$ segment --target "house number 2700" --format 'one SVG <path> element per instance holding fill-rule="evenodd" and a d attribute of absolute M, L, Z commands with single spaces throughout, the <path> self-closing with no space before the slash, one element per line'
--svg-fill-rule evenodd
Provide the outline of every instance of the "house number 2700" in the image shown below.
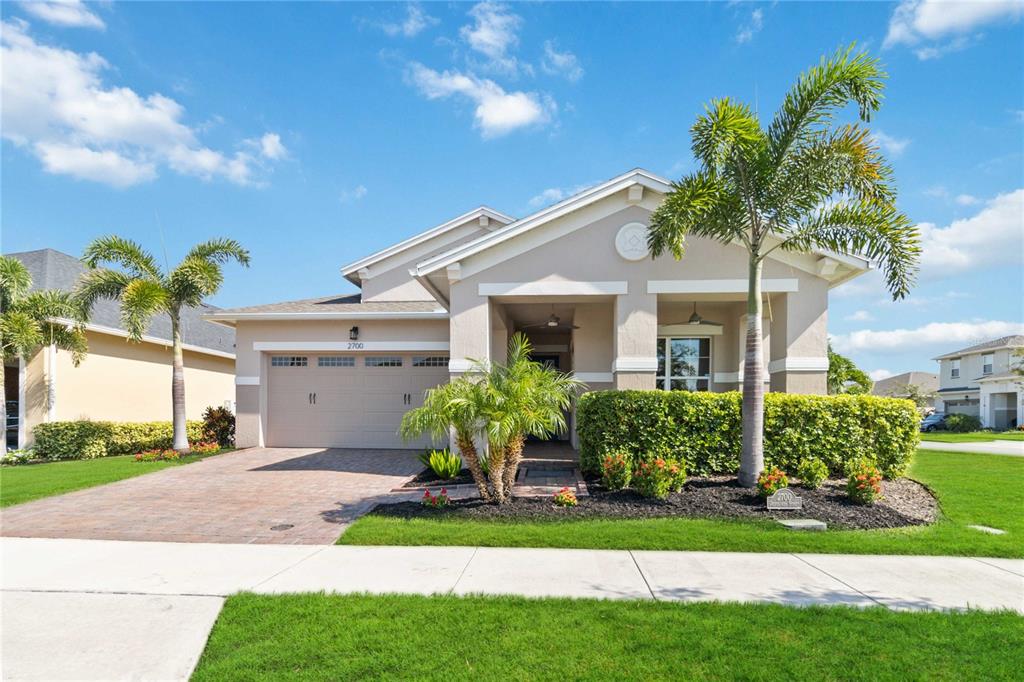
<path fill-rule="evenodd" d="M 349 342 L 347 348 L 351 350 L 358 350 L 364 348 L 364 342 Z"/>

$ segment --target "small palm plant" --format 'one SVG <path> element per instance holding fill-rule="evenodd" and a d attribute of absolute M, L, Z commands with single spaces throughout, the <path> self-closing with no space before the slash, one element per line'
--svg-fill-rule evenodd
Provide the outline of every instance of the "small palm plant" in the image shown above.
<path fill-rule="evenodd" d="M 81 277 L 75 296 L 84 310 L 89 310 L 98 299 L 120 300 L 122 322 L 131 340 L 139 342 L 156 314 L 164 313 L 170 317 L 172 341 L 172 403 L 173 449 L 182 454 L 190 451 L 186 432 L 184 366 L 180 316 L 183 308 L 200 306 L 205 298 L 216 294 L 223 281 L 222 265 L 233 260 L 247 267 L 250 261 L 249 254 L 237 241 L 230 239 L 215 239 L 194 246 L 174 269 L 161 269 L 154 257 L 134 241 L 115 236 L 107 236 L 95 240 L 87 246 L 82 260 L 91 269 Z M 115 265 L 120 269 L 103 268 L 102 264 Z"/>
<path fill-rule="evenodd" d="M 0 353 L 4 361 L 15 359 L 30 359 L 42 346 L 52 345 L 61 350 L 69 351 L 76 367 L 87 353 L 87 342 L 83 326 L 86 319 L 85 313 L 68 292 L 57 290 L 46 290 L 31 292 L 32 278 L 24 264 L 18 260 L 7 256 L 0 256 Z M 0 453 L 6 452 L 7 443 L 6 432 L 6 400 L 0 413 L 4 429 Z M 4 372 L 0 372 L 0 396 L 5 394 Z M 47 388 L 47 401 L 51 400 L 51 391 Z"/>
<path fill-rule="evenodd" d="M 407 440 L 428 433 L 436 439 L 444 438 L 450 431 L 473 477 L 482 500 L 499 503 L 509 502 L 526 436 L 547 437 L 566 430 L 565 413 L 583 384 L 572 376 L 530 360 L 531 345 L 521 332 L 510 339 L 506 361 L 502 363 L 475 362 L 468 375 L 428 391 L 423 405 L 408 412 L 403 418 L 401 433 Z M 486 472 L 478 447 L 479 443 L 487 443 Z"/>
<path fill-rule="evenodd" d="M 893 299 L 904 298 L 914 283 L 920 251 L 918 230 L 895 206 L 896 191 L 891 182 L 892 172 L 867 129 L 855 123 L 833 127 L 834 116 L 849 104 L 856 104 L 860 119 L 866 123 L 881 104 L 885 76 L 877 60 L 862 52 L 854 56 L 852 44 L 802 74 L 766 130 L 750 108 L 727 98 L 712 101 L 691 129 L 692 151 L 701 168 L 677 182 L 650 220 L 648 243 L 654 258 L 668 251 L 678 259 L 683 257 L 688 234 L 743 246 L 748 256 L 747 328 L 743 386 L 743 446 L 738 480 L 742 486 L 753 486 L 764 467 L 763 446 L 764 395 L 761 273 L 765 259 L 776 250 L 803 252 L 820 249 L 838 252 L 859 252 L 880 264 Z"/>

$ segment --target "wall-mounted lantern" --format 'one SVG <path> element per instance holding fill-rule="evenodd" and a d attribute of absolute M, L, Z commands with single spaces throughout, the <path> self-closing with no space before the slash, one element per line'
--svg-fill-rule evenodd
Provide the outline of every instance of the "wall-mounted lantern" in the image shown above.
<path fill-rule="evenodd" d="M 352 326 L 349 331 L 349 336 L 350 340 L 357 340 L 359 335 L 359 326 Z"/>

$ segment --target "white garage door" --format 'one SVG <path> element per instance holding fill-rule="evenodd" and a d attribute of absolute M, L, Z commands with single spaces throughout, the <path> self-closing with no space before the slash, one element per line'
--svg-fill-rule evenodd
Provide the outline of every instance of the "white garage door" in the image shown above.
<path fill-rule="evenodd" d="M 320 354 L 296 353 L 271 356 L 268 385 L 268 445 L 279 447 L 419 448 L 431 445 L 428 438 L 405 443 L 397 433 L 403 415 L 412 408 L 421 405 L 424 391 L 448 380 L 448 356 L 391 353 L 383 354 Z"/>

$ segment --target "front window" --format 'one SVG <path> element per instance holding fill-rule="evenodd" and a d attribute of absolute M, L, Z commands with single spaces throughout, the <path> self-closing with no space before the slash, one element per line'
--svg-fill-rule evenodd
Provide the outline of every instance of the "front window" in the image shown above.
<path fill-rule="evenodd" d="M 951 371 L 950 377 L 955 379 L 960 377 L 960 359 L 955 359 L 950 361 Z"/>
<path fill-rule="evenodd" d="M 658 339 L 657 351 L 658 367 L 656 382 L 656 387 L 664 390 L 709 391 L 710 375 L 710 360 L 711 340 L 707 337 L 677 338 L 664 337 Z"/>
<path fill-rule="evenodd" d="M 986 375 L 992 374 L 993 368 L 994 354 L 986 354 L 982 356 L 983 374 Z"/>

